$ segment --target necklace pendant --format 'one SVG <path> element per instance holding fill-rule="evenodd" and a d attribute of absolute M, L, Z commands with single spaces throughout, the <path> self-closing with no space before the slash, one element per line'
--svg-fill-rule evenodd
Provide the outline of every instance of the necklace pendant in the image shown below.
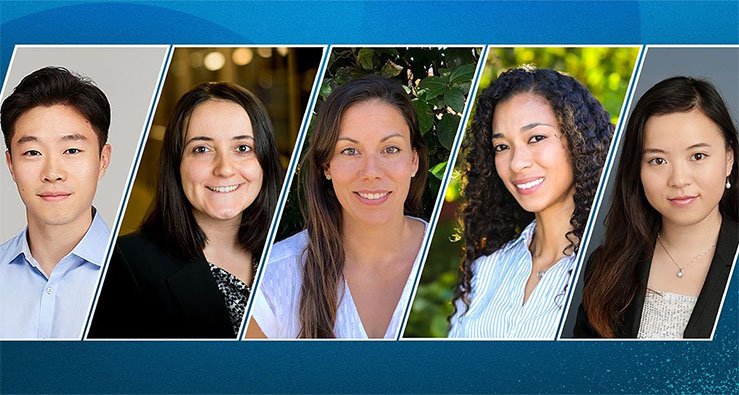
<path fill-rule="evenodd" d="M 543 277 L 545 272 L 541 270 L 538 270 L 536 275 L 539 280 L 541 280 Z"/>
<path fill-rule="evenodd" d="M 676 273 L 676 275 L 679 279 L 683 278 L 684 274 L 682 269 L 678 269 L 680 270 Z"/>

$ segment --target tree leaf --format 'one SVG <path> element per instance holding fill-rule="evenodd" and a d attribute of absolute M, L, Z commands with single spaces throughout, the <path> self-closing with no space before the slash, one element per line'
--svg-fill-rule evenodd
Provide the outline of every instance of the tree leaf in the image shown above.
<path fill-rule="evenodd" d="M 456 112 L 460 113 L 464 110 L 465 98 L 461 91 L 457 88 L 451 88 L 444 93 L 444 100 L 445 104 L 452 108 Z"/>
<path fill-rule="evenodd" d="M 358 54 L 357 60 L 361 67 L 366 70 L 372 70 L 373 66 L 373 62 L 374 50 L 369 48 L 361 48 Z"/>
<path fill-rule="evenodd" d="M 335 77 L 334 78 L 334 79 L 338 85 L 340 85 L 349 81 L 353 79 L 352 74 L 348 67 L 342 67 L 337 70 Z"/>
<path fill-rule="evenodd" d="M 430 169 L 429 170 L 430 173 L 440 180 L 442 179 L 447 166 L 447 161 L 446 161 L 439 163 L 434 166 Z"/>
<path fill-rule="evenodd" d="M 430 130 L 434 123 L 434 115 L 430 107 L 427 103 L 420 99 L 417 98 L 412 100 L 416 110 L 418 118 L 419 124 L 419 128 L 422 135 L 426 133 Z"/>
<path fill-rule="evenodd" d="M 319 93 L 319 96 L 324 100 L 329 96 L 332 90 L 331 84 L 332 80 L 331 78 L 326 78 L 321 86 Z"/>
<path fill-rule="evenodd" d="M 450 76 L 450 82 L 453 84 L 458 83 L 456 84 L 471 81 L 474 75 L 475 69 L 475 64 L 464 64 L 453 71 Z"/>
<path fill-rule="evenodd" d="M 425 78 L 420 82 L 419 87 L 422 88 L 427 89 L 427 94 L 426 99 L 429 100 L 437 96 L 441 95 L 445 93 L 447 89 L 447 80 L 441 77 L 434 76 L 430 76 Z"/>
<path fill-rule="evenodd" d="M 386 63 L 382 66 L 381 70 L 381 74 L 383 78 L 391 78 L 396 76 L 400 74 L 403 69 L 403 67 L 399 65 L 395 64 L 395 63 L 388 59 Z"/>
<path fill-rule="evenodd" d="M 436 133 L 442 146 L 450 150 L 452 146 L 456 133 L 459 122 L 461 118 L 457 116 L 447 113 L 442 116 L 442 118 L 437 125 Z"/>

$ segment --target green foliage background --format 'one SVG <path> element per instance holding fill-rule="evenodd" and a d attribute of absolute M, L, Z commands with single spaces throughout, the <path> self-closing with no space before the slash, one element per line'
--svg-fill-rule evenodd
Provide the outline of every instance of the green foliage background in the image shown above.
<path fill-rule="evenodd" d="M 541 68 L 550 68 L 565 72 L 584 84 L 603 105 L 610 115 L 613 123 L 617 123 L 621 108 L 638 53 L 639 48 L 491 48 L 478 89 L 478 94 L 489 85 L 502 71 L 525 64 L 533 64 Z M 460 203 L 460 165 L 464 156 L 460 153 L 452 179 L 445 195 L 445 201 L 432 242 L 404 336 L 409 337 L 447 337 L 447 317 L 454 311 L 451 303 L 463 250 L 457 215 Z M 467 124 L 469 128 L 474 111 L 474 106 Z"/>
<path fill-rule="evenodd" d="M 334 48 L 331 52 L 327 68 L 312 115 L 308 136 L 312 133 L 315 116 L 330 93 L 339 86 L 358 77 L 374 74 L 400 82 L 411 98 L 418 114 L 419 125 L 429 152 L 429 172 L 428 183 L 424 198 L 424 218 L 429 219 L 440 185 L 440 181 L 447 164 L 451 146 L 459 124 L 476 66 L 481 52 L 481 48 Z M 300 175 L 298 169 L 293 180 L 280 224 L 276 240 L 281 240 L 304 229 L 303 222 L 298 203 Z M 301 160 L 307 148 L 307 139 L 301 154 Z"/>

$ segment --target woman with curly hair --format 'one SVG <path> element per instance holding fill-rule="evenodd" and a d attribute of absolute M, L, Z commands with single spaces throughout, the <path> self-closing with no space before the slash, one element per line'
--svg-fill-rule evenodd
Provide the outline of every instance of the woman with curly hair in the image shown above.
<path fill-rule="evenodd" d="M 686 77 L 672 77 L 656 84 L 639 99 L 627 124 L 623 150 L 617 172 L 612 206 L 607 217 L 604 240 L 591 256 L 586 269 L 583 297 L 574 332 L 575 337 L 640 338 L 711 338 L 739 241 L 737 218 L 739 203 L 737 158 L 739 154 L 736 127 L 722 98 L 709 82 Z"/>
<path fill-rule="evenodd" d="M 399 83 L 376 76 L 359 78 L 342 85 L 332 92 L 320 108 L 301 167 L 304 194 L 303 217 L 307 229 L 274 245 L 255 297 L 247 337 L 292 338 L 396 338 L 420 263 L 420 247 L 427 228 L 426 222 L 416 217 L 422 210 L 421 199 L 426 186 L 427 158 L 414 107 L 408 95 Z"/>
<path fill-rule="evenodd" d="M 476 113 L 465 143 L 467 165 L 463 175 L 465 203 L 462 210 L 465 250 L 460 279 L 454 300 L 455 312 L 451 319 L 450 337 L 477 338 L 554 338 L 574 268 L 575 260 L 614 129 L 608 114 L 586 88 L 573 78 L 556 71 L 525 66 L 503 72 L 478 100 Z"/>

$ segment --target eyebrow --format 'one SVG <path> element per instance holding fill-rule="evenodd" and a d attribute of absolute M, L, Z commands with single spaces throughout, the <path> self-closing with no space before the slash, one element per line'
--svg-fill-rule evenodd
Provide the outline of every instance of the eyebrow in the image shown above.
<path fill-rule="evenodd" d="M 403 137 L 402 134 L 398 133 L 397 131 L 386 136 L 380 140 L 380 142 L 384 142 L 394 137 Z M 359 141 L 349 137 L 339 137 L 338 140 L 346 140 L 351 142 L 355 144 L 359 144 Z"/>
<path fill-rule="evenodd" d="M 28 135 L 22 137 L 15 142 L 18 144 L 22 144 L 31 142 L 35 142 L 39 141 L 37 137 Z"/>
<path fill-rule="evenodd" d="M 61 141 L 85 141 L 88 139 L 84 135 L 77 133 L 65 135 L 60 138 Z M 38 142 L 39 138 L 35 136 L 31 135 L 27 135 L 22 137 L 15 142 L 18 144 L 23 144 L 33 142 Z"/>
<path fill-rule="evenodd" d="M 697 148 L 710 148 L 711 146 L 710 144 L 704 143 L 698 143 L 690 146 L 685 149 L 685 151 L 688 151 Z M 645 148 L 644 153 L 664 153 L 667 152 L 663 150 L 658 148 Z"/>
<path fill-rule="evenodd" d="M 532 122 L 534 123 L 527 124 L 520 128 L 520 132 L 526 132 L 530 130 L 539 126 L 546 126 L 553 127 L 553 125 L 543 122 Z M 506 134 L 502 133 L 493 133 L 491 138 L 504 138 Z"/>
<path fill-rule="evenodd" d="M 213 138 L 205 136 L 194 136 L 187 141 L 185 145 L 187 145 L 194 141 L 206 141 L 210 142 L 215 140 Z M 235 136 L 231 139 L 234 140 L 243 140 L 250 139 L 253 141 L 255 140 L 253 136 L 247 135 L 238 135 L 240 136 Z"/>
<path fill-rule="evenodd" d="M 84 135 L 77 133 L 73 133 L 75 134 L 71 134 L 63 136 L 62 136 L 61 140 L 64 141 L 86 141 L 87 139 Z"/>

